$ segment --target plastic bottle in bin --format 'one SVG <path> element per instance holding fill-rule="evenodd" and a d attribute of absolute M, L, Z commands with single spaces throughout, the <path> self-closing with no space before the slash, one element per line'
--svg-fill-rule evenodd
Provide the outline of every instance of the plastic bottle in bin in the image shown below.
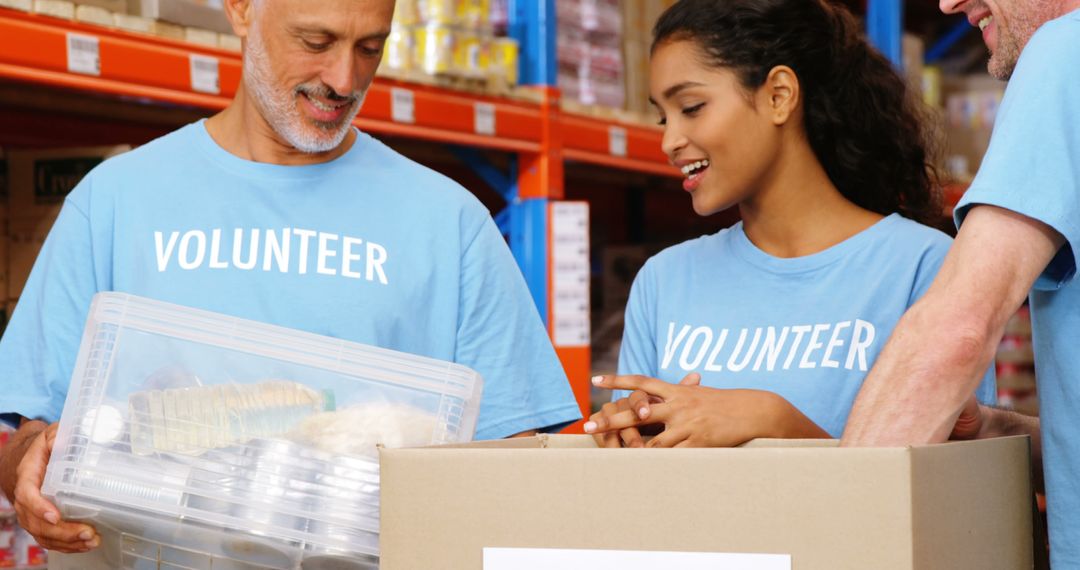
<path fill-rule="evenodd" d="M 246 442 L 254 438 L 280 436 L 290 431 L 300 422 L 313 414 L 334 409 L 334 399 L 331 391 L 319 391 L 295 382 L 280 380 L 270 380 L 252 384 L 225 384 L 133 392 L 129 397 L 132 453 L 146 455 L 156 452 L 171 452 L 190 455 Z"/>

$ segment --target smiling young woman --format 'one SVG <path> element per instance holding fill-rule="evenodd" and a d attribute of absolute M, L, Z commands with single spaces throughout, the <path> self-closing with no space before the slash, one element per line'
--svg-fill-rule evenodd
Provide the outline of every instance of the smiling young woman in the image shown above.
<path fill-rule="evenodd" d="M 824 0 L 681 0 L 664 14 L 654 28 L 649 93 L 664 126 L 663 150 L 685 175 L 684 185 L 699 216 L 738 206 L 743 221 L 728 229 L 674 246 L 649 260 L 636 278 L 628 306 L 618 376 L 595 379 L 600 386 L 634 392 L 607 405 L 586 426 L 605 446 L 642 445 L 639 426 L 663 427 L 650 446 L 733 446 L 755 437 L 839 437 L 863 379 L 901 315 L 923 294 L 943 261 L 950 239 L 926 224 L 939 224 L 943 215 L 919 108 L 890 63 L 866 43 L 852 15 Z M 994 400 L 994 377 L 989 371 L 978 394 L 982 400 Z"/>

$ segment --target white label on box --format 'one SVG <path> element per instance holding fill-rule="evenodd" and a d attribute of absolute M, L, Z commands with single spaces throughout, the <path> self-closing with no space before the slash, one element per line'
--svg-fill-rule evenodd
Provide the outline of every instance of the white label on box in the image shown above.
<path fill-rule="evenodd" d="M 191 86 L 193 91 L 214 94 L 220 94 L 219 68 L 219 63 L 217 58 L 194 54 L 190 54 L 190 66 Z"/>
<path fill-rule="evenodd" d="M 478 134 L 494 136 L 496 132 L 496 118 L 494 105 L 490 103 L 477 102 L 474 106 L 475 128 L 475 132 Z"/>
<path fill-rule="evenodd" d="M 551 241 L 551 290 L 550 295 L 553 339 L 555 346 L 589 346 L 591 333 L 590 311 L 589 206 L 584 202 L 556 202 L 551 205 L 550 213 Z"/>
<path fill-rule="evenodd" d="M 101 68 L 99 39 L 95 36 L 67 33 L 67 58 L 68 68 L 70 72 L 97 76 L 101 76 Z"/>
<path fill-rule="evenodd" d="M 549 570 L 555 568 L 562 570 L 654 570 L 659 568 L 685 570 L 792 570 L 790 555 L 711 553 L 623 551 L 509 548 L 485 548 L 483 552 L 483 570 Z"/>
<path fill-rule="evenodd" d="M 396 122 L 411 124 L 415 123 L 415 102 L 414 93 L 412 90 L 400 88 L 392 88 L 391 93 L 391 106 L 392 120 Z"/>
<path fill-rule="evenodd" d="M 624 128 L 612 126 L 609 129 L 609 151 L 611 155 L 621 157 L 627 157 L 627 132 Z"/>

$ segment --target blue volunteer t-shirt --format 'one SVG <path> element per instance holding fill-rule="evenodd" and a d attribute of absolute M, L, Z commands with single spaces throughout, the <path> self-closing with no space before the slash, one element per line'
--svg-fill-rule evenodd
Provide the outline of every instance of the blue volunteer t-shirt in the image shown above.
<path fill-rule="evenodd" d="M 779 259 L 760 250 L 747 238 L 741 222 L 728 229 L 671 247 L 649 260 L 634 281 L 627 310 L 618 374 L 640 374 L 676 383 L 691 372 L 701 373 L 703 385 L 718 388 L 767 390 L 781 395 L 834 437 L 840 437 L 860 386 L 901 316 L 929 288 L 951 242 L 947 235 L 894 214 L 835 246 L 810 256 Z M 982 402 L 996 401 L 994 374 L 989 371 L 977 394 Z"/>
<path fill-rule="evenodd" d="M 1036 372 L 1038 385 L 1052 565 L 1055 570 L 1080 568 L 1080 284 L 1075 277 L 1080 249 L 1080 78 L 1075 71 L 1080 58 L 1080 10 L 1045 24 L 1027 44 L 1011 79 L 997 117 L 990 146 L 974 182 L 955 212 L 958 225 L 973 205 L 986 204 L 1005 208 L 1049 225 L 1066 238 L 1066 244 L 1042 274 L 1030 295 Z"/>
<path fill-rule="evenodd" d="M 70 194 L 40 254 L 0 346 L 0 411 L 53 420 L 61 414 L 92 295 L 100 291 L 119 291 L 462 364 L 476 370 L 485 380 L 476 438 L 499 438 L 530 429 L 557 426 L 579 419 L 579 409 L 518 268 L 488 212 L 473 195 L 445 177 L 411 161 L 362 132 L 345 155 L 327 163 L 302 166 L 273 165 L 242 160 L 219 147 L 201 121 L 101 164 Z"/>

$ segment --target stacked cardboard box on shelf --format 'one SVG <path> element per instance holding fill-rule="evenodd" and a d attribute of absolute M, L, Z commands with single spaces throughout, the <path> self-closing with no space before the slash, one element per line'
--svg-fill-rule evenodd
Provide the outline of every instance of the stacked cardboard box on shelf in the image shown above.
<path fill-rule="evenodd" d="M 981 164 L 982 158 L 987 149 L 998 109 L 1004 95 L 1005 83 L 986 75 L 975 75 L 963 77 L 946 79 L 942 86 L 945 109 L 945 150 L 947 170 L 952 177 L 963 182 L 969 182 Z"/>
<path fill-rule="evenodd" d="M 643 121 L 656 114 L 648 102 L 649 58 L 652 39 L 652 30 L 662 13 L 673 4 L 675 0 L 624 0 L 622 4 L 624 17 L 623 42 L 626 80 L 626 110 L 639 115 Z"/>
<path fill-rule="evenodd" d="M 997 375 L 999 405 L 1029 415 L 1038 415 L 1038 404 L 1030 312 L 1026 305 L 1009 320 L 995 358 Z"/>
<path fill-rule="evenodd" d="M 615 108 L 623 108 L 626 99 L 625 74 L 622 49 L 623 39 L 623 13 L 617 0 L 559 0 L 557 4 L 558 30 L 557 52 L 558 82 L 564 100 L 575 101 L 584 105 L 598 105 Z"/>
<path fill-rule="evenodd" d="M 7 283 L 3 293 L 10 306 L 19 298 L 40 250 L 58 214 L 66 196 L 90 170 L 107 158 L 128 150 L 128 146 L 110 146 L 106 147 L 71 148 L 27 151 L 23 150 L 11 150 L 6 153 L 8 190 L 5 202 L 8 215 L 5 234 L 7 246 Z"/>
<path fill-rule="evenodd" d="M 0 0 L 0 7 L 11 8 L 47 16 L 131 32 L 153 35 L 165 38 L 235 51 L 240 49 L 239 39 L 234 36 L 225 16 L 221 0 Z"/>

